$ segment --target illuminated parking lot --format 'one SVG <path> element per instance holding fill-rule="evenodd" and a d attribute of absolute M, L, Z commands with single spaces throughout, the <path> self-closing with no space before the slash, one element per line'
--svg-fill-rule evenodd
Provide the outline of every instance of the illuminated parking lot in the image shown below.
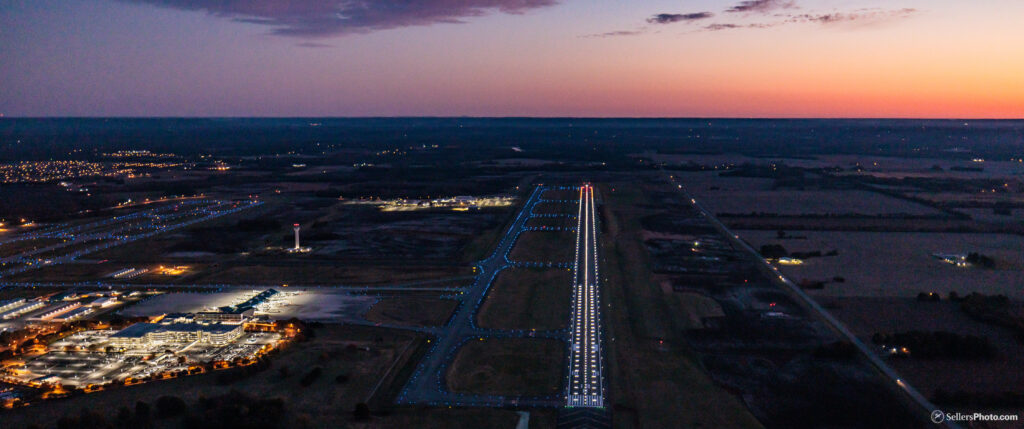
<path fill-rule="evenodd" d="M 226 365 L 245 363 L 272 349 L 282 338 L 280 334 L 269 332 L 246 332 L 229 344 L 217 346 L 195 342 L 158 341 L 128 348 L 112 345 L 112 338 L 117 330 L 98 330 L 77 333 L 52 344 L 48 353 L 27 360 L 23 367 L 13 368 L 15 378 L 22 384 L 32 385 L 53 384 L 80 387 L 113 383 L 130 383 L 151 379 L 170 378 L 203 371 L 203 367 L 222 362 Z"/>

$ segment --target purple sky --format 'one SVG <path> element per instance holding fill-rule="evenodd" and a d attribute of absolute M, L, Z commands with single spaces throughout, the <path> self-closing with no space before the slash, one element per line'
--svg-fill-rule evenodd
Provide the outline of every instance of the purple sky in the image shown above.
<path fill-rule="evenodd" d="M 602 0 L 427 0 L 340 2 L 311 0 L 0 0 L 0 113 L 9 116 L 341 116 L 452 115 L 509 116 L 1023 117 L 1024 109 L 1024 57 L 1014 52 L 1024 44 L 1024 1 L 889 0 L 834 1 L 820 0 L 664 0 L 637 2 Z"/>

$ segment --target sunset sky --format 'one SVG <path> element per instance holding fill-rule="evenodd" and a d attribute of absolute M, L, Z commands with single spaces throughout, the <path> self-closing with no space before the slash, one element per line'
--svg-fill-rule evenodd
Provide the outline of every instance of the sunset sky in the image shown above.
<path fill-rule="evenodd" d="M 394 1 L 257 0 L 0 0 L 0 114 L 12 116 L 450 116 L 739 117 L 893 117 L 1024 118 L 1024 2 L 1017 0 L 956 1 L 950 0 L 829 1 L 825 0 L 679 1 L 573 0 L 416 0 Z"/>

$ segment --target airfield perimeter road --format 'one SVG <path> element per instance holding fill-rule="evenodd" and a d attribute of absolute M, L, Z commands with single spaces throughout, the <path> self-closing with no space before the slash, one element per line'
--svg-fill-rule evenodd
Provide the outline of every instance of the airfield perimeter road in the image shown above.
<path fill-rule="evenodd" d="M 595 407 L 599 408 L 604 406 L 604 378 L 601 334 L 602 328 L 600 315 L 599 272 L 598 268 L 596 215 L 594 204 L 593 187 L 588 184 L 580 188 L 579 210 L 573 284 L 573 312 L 570 330 L 570 352 L 568 381 L 566 389 L 567 397 L 566 405 L 570 407 Z"/>
<path fill-rule="evenodd" d="M 730 230 L 686 191 L 682 184 L 677 183 L 674 177 L 662 170 L 666 177 L 687 200 L 724 236 L 735 246 L 751 254 L 772 277 L 817 313 L 825 323 L 837 333 L 856 346 L 860 351 L 877 370 L 895 384 L 898 391 L 903 392 L 906 396 L 923 414 L 930 416 L 932 412 L 938 408 L 906 382 L 902 380 L 896 372 L 877 356 L 875 352 L 865 344 L 807 294 L 797 285 L 783 275 L 753 248 Z M 948 420 L 943 422 L 943 426 L 950 428 L 962 428 L 957 423 Z"/>

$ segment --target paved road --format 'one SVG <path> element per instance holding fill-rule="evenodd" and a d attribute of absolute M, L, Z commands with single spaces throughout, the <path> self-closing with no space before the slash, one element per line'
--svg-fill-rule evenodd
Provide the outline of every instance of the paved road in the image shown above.
<path fill-rule="evenodd" d="M 707 220 L 738 248 L 742 249 L 755 257 L 764 269 L 772 273 L 774 277 L 794 295 L 801 299 L 811 308 L 836 332 L 856 346 L 875 368 L 896 385 L 898 391 L 903 392 L 910 401 L 915 404 L 923 415 L 929 415 L 938 408 L 905 381 L 872 350 L 812 298 L 805 293 L 800 287 L 783 275 L 753 248 L 730 230 L 686 191 L 683 186 L 666 173 L 669 180 L 701 213 Z M 961 428 L 956 422 L 945 421 L 943 427 L 954 428 Z"/>
<path fill-rule="evenodd" d="M 604 378 L 601 333 L 599 273 L 598 267 L 596 213 L 594 205 L 593 187 L 588 184 L 580 188 L 579 209 L 573 284 L 573 305 L 570 331 L 567 394 L 566 405 L 570 407 L 604 407 Z"/>

